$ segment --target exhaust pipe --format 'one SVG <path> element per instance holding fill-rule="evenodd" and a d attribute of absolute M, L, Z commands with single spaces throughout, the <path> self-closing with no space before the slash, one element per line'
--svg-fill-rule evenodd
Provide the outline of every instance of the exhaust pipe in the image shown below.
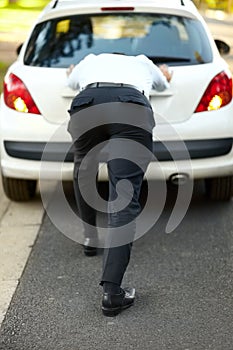
<path fill-rule="evenodd" d="M 188 174 L 182 173 L 177 173 L 172 175 L 171 175 L 169 179 L 171 183 L 177 186 L 186 184 L 186 182 L 187 182 L 189 178 Z"/>

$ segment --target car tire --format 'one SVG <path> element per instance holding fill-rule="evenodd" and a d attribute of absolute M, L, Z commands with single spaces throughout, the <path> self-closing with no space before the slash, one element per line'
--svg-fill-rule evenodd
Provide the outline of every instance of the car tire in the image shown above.
<path fill-rule="evenodd" d="M 205 180 L 206 190 L 207 195 L 211 200 L 215 200 L 226 201 L 230 200 L 233 195 L 233 175 L 228 177 L 213 178 L 207 179 Z"/>
<path fill-rule="evenodd" d="M 35 196 L 36 190 L 37 181 L 35 180 L 30 180 L 6 177 L 2 175 L 2 183 L 4 192 L 6 196 L 10 199 L 14 201 L 21 202 L 30 200 Z"/>

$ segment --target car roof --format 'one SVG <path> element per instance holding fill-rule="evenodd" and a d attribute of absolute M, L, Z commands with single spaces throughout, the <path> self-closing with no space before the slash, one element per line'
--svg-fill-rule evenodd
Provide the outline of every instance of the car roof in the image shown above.
<path fill-rule="evenodd" d="M 54 0 L 50 2 L 54 7 L 61 6 L 66 6 L 70 4 L 74 4 L 75 5 L 83 3 L 91 3 L 91 4 L 95 3 L 95 4 L 100 2 L 100 1 L 94 0 Z M 189 5 L 189 3 L 193 1 L 189 0 L 163 0 L 163 4 L 165 7 L 171 4 L 171 3 L 176 5 L 174 6 L 180 6 L 178 5 L 185 6 Z M 124 1 L 122 0 L 116 0 L 108 1 L 110 0 L 106 0 L 101 2 L 106 4 L 106 5 L 110 3 L 115 3 L 119 6 L 120 3 L 125 4 L 126 2 L 129 3 L 134 4 L 141 3 L 141 0 L 131 0 L 122 2 Z M 144 3 L 146 2 L 149 3 L 156 3 L 156 2 L 161 4 L 161 0 L 145 0 Z"/>
<path fill-rule="evenodd" d="M 201 17 L 197 9 L 192 0 L 130 0 L 83 0 L 52 0 L 45 8 L 41 14 L 38 19 L 39 22 L 51 18 L 61 17 L 67 15 L 87 13 L 93 13 L 126 12 L 153 12 L 164 13 L 182 15 L 188 17 L 194 18 Z"/>
<path fill-rule="evenodd" d="M 94 4 L 101 3 L 106 5 L 115 3 L 117 6 L 124 5 L 127 3 L 134 4 L 139 4 L 143 2 L 140 0 L 130 0 L 126 1 L 120 0 L 110 0 L 112 1 L 106 0 L 101 1 L 93 0 L 52 0 L 50 3 L 53 7 L 82 4 Z M 190 0 L 163 0 L 162 2 L 164 7 L 168 7 L 172 5 L 173 6 L 188 6 L 194 1 Z M 144 0 L 143 3 L 153 4 L 157 4 L 156 3 L 161 5 L 161 0 Z"/>

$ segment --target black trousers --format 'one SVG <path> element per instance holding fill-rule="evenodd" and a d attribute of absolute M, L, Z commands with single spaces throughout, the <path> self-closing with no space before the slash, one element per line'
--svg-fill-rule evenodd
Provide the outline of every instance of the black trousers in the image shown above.
<path fill-rule="evenodd" d="M 84 235 L 91 238 L 97 236 L 96 221 L 98 209 L 98 200 L 96 204 L 90 181 L 95 182 L 99 162 L 104 155 L 99 151 L 107 148 L 105 161 L 107 162 L 109 181 L 108 234 L 106 238 L 107 246 L 104 250 L 103 271 L 100 284 L 111 282 L 121 285 L 124 274 L 129 262 L 135 230 L 135 220 L 141 210 L 139 199 L 143 177 L 150 160 L 150 153 L 152 149 L 152 129 L 154 125 L 153 113 L 149 102 L 145 96 L 135 89 L 120 87 L 97 87 L 84 90 L 75 97 L 71 105 L 70 113 L 71 117 L 68 128 L 73 140 L 74 150 L 74 190 L 79 214 L 84 224 Z M 131 186 L 123 181 L 123 186 L 117 186 L 123 179 L 130 182 Z M 134 147 L 140 145 L 139 150 Z M 118 197 L 122 199 L 117 202 Z"/>

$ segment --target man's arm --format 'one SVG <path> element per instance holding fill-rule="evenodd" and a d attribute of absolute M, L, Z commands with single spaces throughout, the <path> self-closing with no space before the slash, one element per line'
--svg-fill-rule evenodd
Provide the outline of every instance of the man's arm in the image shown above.
<path fill-rule="evenodd" d="M 169 84 L 172 78 L 173 72 L 169 72 L 169 67 L 165 64 L 158 66 L 151 60 L 146 56 L 142 54 L 137 56 L 139 60 L 143 61 L 148 67 L 151 73 L 153 82 L 151 87 L 159 91 L 162 91 L 168 88 L 169 88 L 170 84 Z"/>
<path fill-rule="evenodd" d="M 152 88 L 156 89 L 158 91 L 163 91 L 168 88 L 170 87 L 170 82 L 172 77 L 172 73 L 169 72 L 168 66 L 164 64 L 165 65 L 156 66 L 152 61 L 151 63 L 152 75 L 153 81 Z M 153 64 L 153 68 L 152 66 Z"/>
<path fill-rule="evenodd" d="M 84 58 L 76 65 L 71 65 L 66 71 L 68 79 L 67 80 L 67 85 L 71 88 L 75 90 L 79 89 L 80 87 L 79 74 L 81 68 L 81 71 L 86 64 L 91 64 L 95 55 L 93 54 L 89 54 Z"/>
<path fill-rule="evenodd" d="M 67 85 L 74 90 L 77 90 L 79 87 L 79 82 L 78 82 L 76 77 L 77 77 L 76 71 L 77 69 L 76 67 L 78 66 L 71 65 L 70 66 L 67 70 L 66 72 L 67 76 Z"/>
<path fill-rule="evenodd" d="M 140 59 L 144 61 L 148 65 L 151 72 L 153 82 L 152 87 L 153 88 L 159 91 L 162 91 L 168 88 L 169 88 L 170 84 L 169 84 L 172 78 L 173 72 L 169 72 L 169 67 L 165 64 L 158 66 L 152 62 L 149 58 L 144 55 L 139 55 Z"/>

